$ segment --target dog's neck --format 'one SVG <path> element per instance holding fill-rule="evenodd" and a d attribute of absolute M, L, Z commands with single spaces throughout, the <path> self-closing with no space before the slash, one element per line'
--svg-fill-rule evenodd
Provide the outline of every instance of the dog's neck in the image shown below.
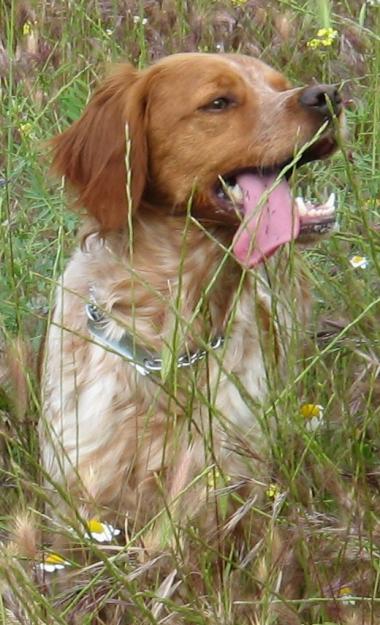
<path fill-rule="evenodd" d="M 101 244 L 94 243 L 94 238 L 88 233 L 94 233 L 93 224 L 87 224 L 83 239 L 91 254 L 101 254 L 106 281 L 102 278 L 101 285 L 94 284 L 99 306 L 106 306 L 109 312 L 128 326 L 133 315 L 140 336 L 144 337 L 148 346 L 160 352 L 163 342 L 169 340 L 175 325 L 180 328 L 179 332 L 189 348 L 197 348 L 199 336 L 205 339 L 223 334 L 232 306 L 237 287 L 240 283 L 241 269 L 228 253 L 229 238 L 222 229 L 215 228 L 207 230 L 191 219 L 153 214 L 149 220 L 136 218 L 132 221 L 132 230 L 105 234 Z"/>

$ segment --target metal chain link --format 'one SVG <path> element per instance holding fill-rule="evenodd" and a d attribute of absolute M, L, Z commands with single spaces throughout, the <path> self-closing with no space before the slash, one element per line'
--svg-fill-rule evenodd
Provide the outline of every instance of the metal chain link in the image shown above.
<path fill-rule="evenodd" d="M 208 350 L 200 349 L 195 352 L 189 354 L 185 354 L 180 356 L 177 361 L 177 367 L 182 368 L 189 367 L 194 365 L 198 362 L 206 357 Z M 157 357 L 152 359 L 144 359 L 144 366 L 150 371 L 154 372 L 161 371 L 163 363 L 162 359 Z M 218 336 L 211 340 L 210 345 L 211 349 L 215 350 L 221 347 L 224 343 L 224 337 Z"/>
<path fill-rule="evenodd" d="M 120 355 L 128 358 L 130 363 L 138 369 L 140 373 L 147 374 L 161 371 L 163 366 L 163 359 L 157 356 L 147 357 L 147 350 L 141 346 L 136 345 L 131 334 L 126 330 L 122 338 L 117 341 L 109 339 L 103 333 L 105 322 L 108 320 L 106 314 L 98 307 L 95 297 L 95 291 L 94 287 L 90 287 L 90 292 L 89 303 L 85 304 L 85 309 L 88 320 L 89 331 L 93 334 L 104 344 Z M 206 357 L 208 349 L 198 349 L 197 351 L 181 355 L 177 360 L 177 367 L 182 368 L 191 367 Z M 224 343 L 224 336 L 216 336 L 210 342 L 210 349 L 215 350 L 219 349 Z"/>

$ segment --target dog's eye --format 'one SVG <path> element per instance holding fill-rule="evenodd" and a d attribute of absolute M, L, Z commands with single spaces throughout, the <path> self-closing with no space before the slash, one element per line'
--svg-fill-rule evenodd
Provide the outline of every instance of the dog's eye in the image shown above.
<path fill-rule="evenodd" d="M 226 97 L 221 97 L 215 99 L 211 102 L 202 108 L 207 111 L 220 111 L 224 110 L 228 108 L 234 104 L 232 100 Z"/>

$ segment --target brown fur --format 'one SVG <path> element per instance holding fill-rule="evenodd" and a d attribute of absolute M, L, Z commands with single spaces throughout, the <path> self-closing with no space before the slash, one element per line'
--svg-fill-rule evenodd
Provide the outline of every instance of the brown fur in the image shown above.
<path fill-rule="evenodd" d="M 76 192 L 79 205 L 88 211 L 82 247 L 75 252 L 62 278 L 46 346 L 43 381 L 44 417 L 40 428 L 44 468 L 54 481 L 63 482 L 92 509 L 100 507 L 109 518 L 128 513 L 136 527 L 141 527 L 167 505 L 176 519 L 195 518 L 199 512 L 208 529 L 215 527 L 215 506 L 209 506 L 209 476 L 217 470 L 227 483 L 267 478 L 266 449 L 258 417 L 267 394 L 268 375 L 274 384 L 286 368 L 285 355 L 292 345 L 292 327 L 304 326 L 310 301 L 296 260 L 291 264 L 284 249 L 266 264 L 246 273 L 225 250 L 230 246 L 237 227 L 235 216 L 221 210 L 212 191 L 220 175 L 246 167 L 268 167 L 284 162 L 311 139 L 322 123 L 320 115 L 299 105 L 300 88 L 292 88 L 280 74 L 256 59 L 237 55 L 180 54 L 169 57 L 140 73 L 128 65 L 120 66 L 97 90 L 79 121 L 53 140 L 54 168 Z M 137 342 L 161 354 L 175 343 L 174 357 L 208 344 L 210 337 L 225 334 L 226 346 L 193 369 L 176 370 L 162 382 L 163 390 L 150 378 L 140 376 L 126 361 L 92 342 L 87 331 L 84 306 L 93 287 L 97 304 L 107 312 L 109 335 L 119 337 L 125 328 L 133 329 Z M 207 106 L 215 99 L 228 96 L 235 103 L 225 111 L 208 111 Z M 158 523 L 149 536 L 156 549 L 163 536 Z M 240 454 L 242 439 L 251 453 Z M 187 217 L 191 199 L 191 214 L 202 225 Z M 57 497 L 57 510 L 65 510 Z"/>

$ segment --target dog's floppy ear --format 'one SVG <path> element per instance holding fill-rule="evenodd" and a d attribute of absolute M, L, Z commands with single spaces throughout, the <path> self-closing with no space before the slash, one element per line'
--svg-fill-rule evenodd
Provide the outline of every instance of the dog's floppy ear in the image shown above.
<path fill-rule="evenodd" d="M 81 118 L 64 132 L 51 140 L 53 151 L 53 171 L 64 176 L 77 195 L 78 203 L 97 219 L 102 231 L 121 228 L 126 224 L 129 210 L 135 210 L 140 202 L 145 184 L 147 172 L 147 149 L 144 122 L 146 87 L 141 73 L 127 63 L 116 67 L 114 71 L 94 93 Z M 127 187 L 127 163 L 131 173 L 129 191 Z M 130 141 L 130 150 L 127 149 L 127 137 Z"/>

